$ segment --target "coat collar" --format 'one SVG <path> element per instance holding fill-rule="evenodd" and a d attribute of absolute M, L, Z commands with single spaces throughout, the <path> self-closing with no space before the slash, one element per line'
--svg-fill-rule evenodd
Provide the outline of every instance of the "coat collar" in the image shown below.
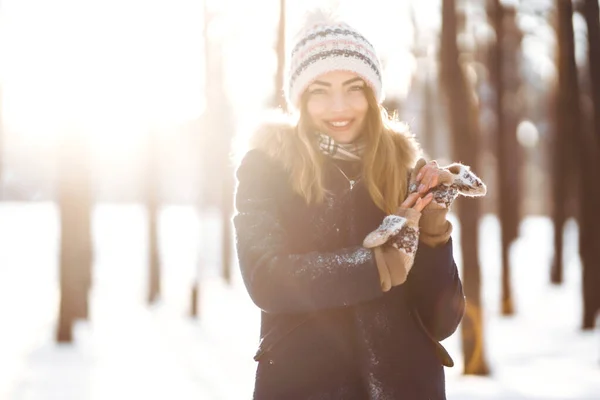
<path fill-rule="evenodd" d="M 271 121 L 263 123 L 250 135 L 246 149 L 246 152 L 252 150 L 259 150 L 267 155 L 274 160 L 284 165 L 286 160 L 290 157 L 289 152 L 294 150 L 293 136 L 295 135 L 295 124 L 291 121 L 280 118 L 276 121 Z M 394 145 L 396 154 L 403 159 L 407 161 L 406 165 L 412 168 L 421 154 L 421 149 L 415 138 L 405 124 L 397 123 L 385 131 L 385 135 L 391 137 Z"/>

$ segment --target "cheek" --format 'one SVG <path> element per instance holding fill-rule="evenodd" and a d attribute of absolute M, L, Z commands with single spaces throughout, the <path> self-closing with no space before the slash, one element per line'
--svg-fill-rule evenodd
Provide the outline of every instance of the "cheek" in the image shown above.
<path fill-rule="evenodd" d="M 323 103 L 318 101 L 313 100 L 309 100 L 307 103 L 307 109 L 306 109 L 309 116 L 311 118 L 313 122 L 317 120 L 325 113 L 326 109 Z"/>
<path fill-rule="evenodd" d="M 352 105 L 353 111 L 354 109 L 355 114 L 361 118 L 363 118 L 366 116 L 368 109 L 368 102 L 366 98 L 367 97 L 362 96 L 358 97 L 358 95 L 354 100 Z"/>

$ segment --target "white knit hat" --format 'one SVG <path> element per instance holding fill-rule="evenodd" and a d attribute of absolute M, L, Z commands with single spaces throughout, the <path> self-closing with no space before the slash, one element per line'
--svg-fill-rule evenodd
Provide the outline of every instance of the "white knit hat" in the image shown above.
<path fill-rule="evenodd" d="M 347 71 L 355 73 L 364 79 L 365 83 L 370 86 L 379 102 L 383 102 L 382 75 L 382 68 L 374 48 L 368 40 L 352 27 L 345 23 L 337 21 L 331 16 L 327 15 L 322 11 L 315 11 L 308 15 L 305 25 L 297 36 L 295 44 L 292 50 L 287 72 L 286 95 L 287 101 L 290 107 L 298 109 L 302 94 L 319 76 L 332 71 Z"/>

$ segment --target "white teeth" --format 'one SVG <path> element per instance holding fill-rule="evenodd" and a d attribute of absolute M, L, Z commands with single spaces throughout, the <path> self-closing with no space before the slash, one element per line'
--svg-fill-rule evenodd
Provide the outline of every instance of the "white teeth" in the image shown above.
<path fill-rule="evenodd" d="M 337 127 L 343 127 L 349 124 L 351 122 L 349 121 L 333 121 L 329 122 L 332 126 Z"/>

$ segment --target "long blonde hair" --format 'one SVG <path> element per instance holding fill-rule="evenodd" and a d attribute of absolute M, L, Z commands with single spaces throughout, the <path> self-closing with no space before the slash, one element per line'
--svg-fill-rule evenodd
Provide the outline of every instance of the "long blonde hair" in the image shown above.
<path fill-rule="evenodd" d="M 372 90 L 367 86 L 365 92 L 369 106 L 366 118 L 364 131 L 366 147 L 363 157 L 363 180 L 374 203 L 386 213 L 394 213 L 406 196 L 408 173 L 416 161 L 419 151 L 417 143 L 407 130 L 406 125 L 402 125 L 388 116 L 384 108 L 379 105 Z M 303 196 L 308 204 L 322 202 L 327 194 L 323 184 L 323 166 L 325 158 L 318 147 L 310 119 L 306 110 L 307 98 L 306 92 L 301 101 L 300 117 L 291 135 L 280 137 L 279 143 L 271 143 L 269 147 L 278 154 L 272 154 L 281 160 L 290 174 L 290 181 L 294 191 Z"/>

